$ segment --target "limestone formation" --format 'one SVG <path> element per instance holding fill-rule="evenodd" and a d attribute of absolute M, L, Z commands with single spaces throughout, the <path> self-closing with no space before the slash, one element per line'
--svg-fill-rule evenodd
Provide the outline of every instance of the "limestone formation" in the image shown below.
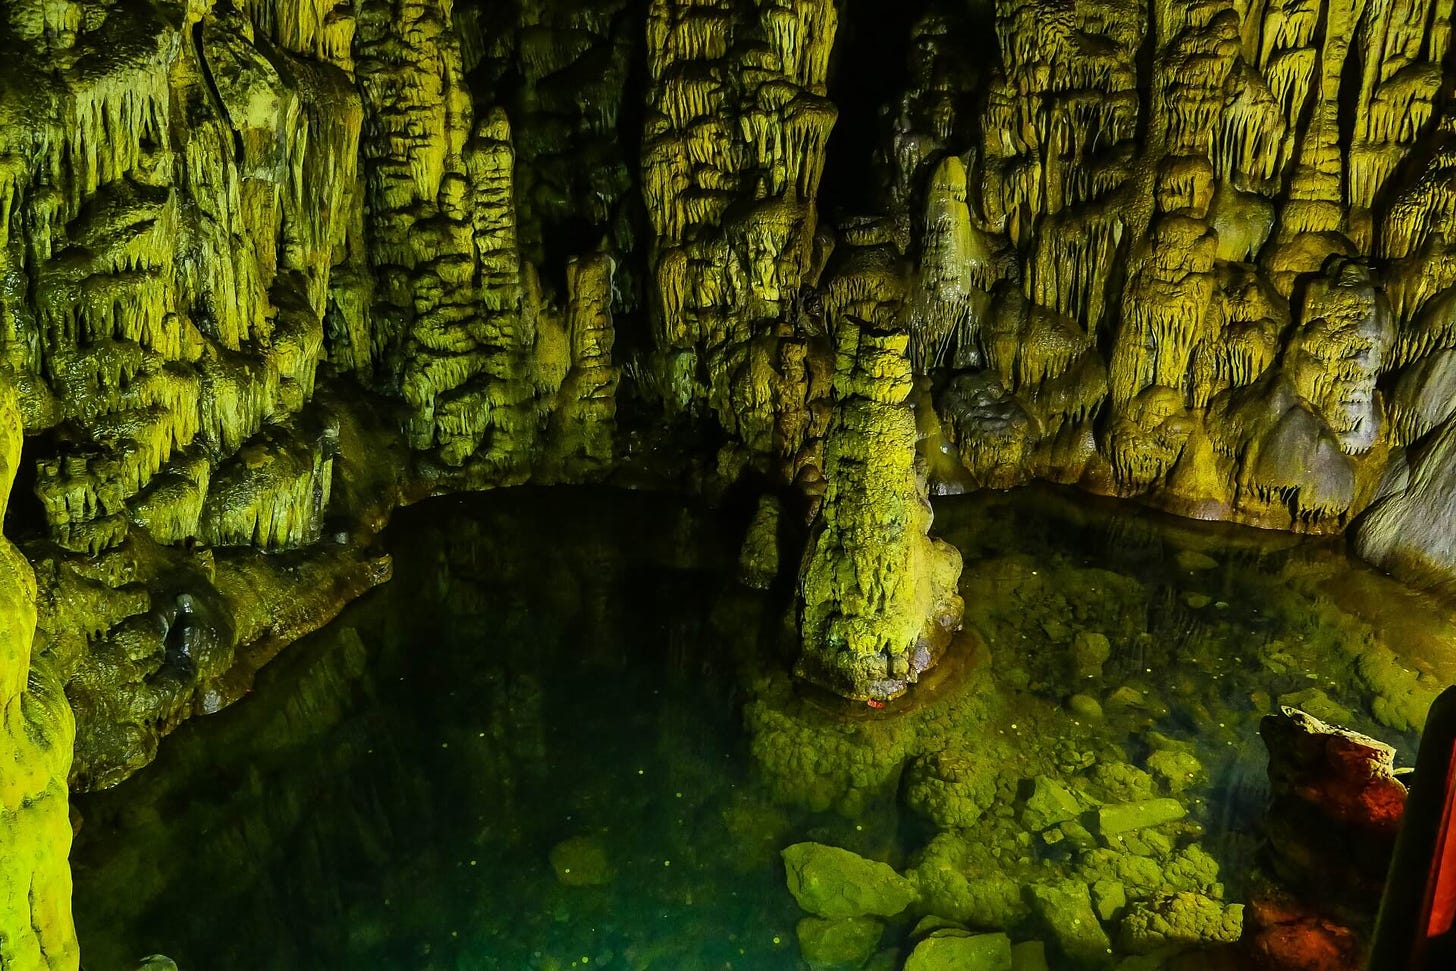
<path fill-rule="evenodd" d="M 641 477 L 718 496 L 740 488 L 782 500 L 781 538 L 814 523 L 799 582 L 803 674 L 838 693 L 874 701 L 898 695 L 941 654 L 960 614 L 957 553 L 930 537 L 926 494 L 1052 480 L 1194 516 L 1353 537 L 1362 556 L 1415 582 L 1449 590 L 1456 581 L 1455 497 L 1456 103 L 1451 97 L 1451 1 L 1012 0 L 916 4 L 878 46 L 906 63 L 880 104 L 834 103 L 847 78 L 879 69 L 846 55 L 838 20 L 874 5 L 818 0 L 156 0 L 7 0 L 0 16 L 0 384 L 5 390 L 6 559 L 12 628 L 0 697 L 10 741 L 74 737 L 25 758 L 37 770 L 0 802 L 4 826 L 55 826 L 42 808 L 73 788 L 112 785 L 137 769 L 181 719 L 230 704 L 265 660 L 389 572 L 370 544 L 394 507 L 436 492 Z M 950 756 L 919 765 L 915 789 L 931 815 L 979 820 L 983 793 L 962 791 Z M 39 945 L 55 967 L 72 959 L 51 861 L 36 858 Z M 1214 910 L 1185 899 L 1140 911 L 1148 942 Z M 795 556 L 761 525 L 746 567 L 760 587 Z M 1129 694 L 1097 699 L 1079 689 L 1066 695 L 1082 717 L 1122 717 Z M 836 156 L 866 129 L 878 143 L 867 160 Z M 20 717 L 52 720 L 35 736 L 15 732 Z M 0 926 L 1 949 L 33 939 Z"/>
<path fill-rule="evenodd" d="M 1313 531 L 1341 531 L 1372 499 L 1389 455 L 1444 420 L 1439 392 L 1448 340 L 1440 311 L 1448 278 L 1440 247 L 1442 156 L 1419 147 L 1447 139 L 1437 84 L 1449 39 L 1438 3 L 1344 7 L 1315 0 L 1276 7 L 1170 3 L 1151 8 L 1114 2 L 1063 5 L 1011 0 L 994 5 L 1002 65 L 989 79 L 963 80 L 986 91 L 978 144 L 925 106 L 904 115 L 902 178 L 926 179 L 915 312 L 919 368 L 950 372 L 940 403 L 947 432 L 974 483 L 1002 487 L 1040 475 L 1119 495 L 1138 495 L 1179 513 Z M 947 40 L 966 25 L 938 14 L 925 20 L 912 64 L 947 65 L 958 56 Z M 937 104 L 927 87 L 907 95 L 906 106 Z M 1401 376 L 1389 408 L 1391 371 Z"/>
<path fill-rule="evenodd" d="M 30 566 L 10 542 L 0 538 L 0 846 L 0 964 L 7 967 L 74 971 L 79 962 L 70 909 L 71 878 L 67 859 L 71 838 L 67 799 L 67 781 L 75 729 L 71 709 L 52 664 L 31 662 L 35 625 L 35 580 Z M 0 371 L 0 515 L 20 460 L 21 418 L 11 377 Z"/>
<path fill-rule="evenodd" d="M 828 489 L 812 533 L 800 582 L 802 653 L 798 668 L 802 675 L 850 698 L 884 699 L 898 696 L 940 657 L 961 621 L 962 602 L 956 588 L 961 566 L 960 554 L 952 547 L 927 535 L 932 515 L 915 462 L 916 425 L 909 399 L 913 389 L 907 357 L 908 334 L 876 331 L 849 318 L 840 325 L 835 385 L 837 402 L 826 458 Z"/>
<path fill-rule="evenodd" d="M 837 23 L 837 6 L 826 0 L 757 0 L 745 5 L 718 0 L 652 0 L 647 23 L 648 103 L 643 135 L 641 185 L 651 224 L 652 315 L 655 321 L 655 348 L 650 366 L 670 390 L 670 407 L 710 412 L 747 451 L 736 463 L 761 465 L 787 483 L 819 465 L 815 441 L 823 436 L 825 386 L 804 359 L 815 326 L 802 298 L 822 269 L 824 242 L 818 236 L 815 200 L 837 111 L 827 97 L 826 80 Z"/>

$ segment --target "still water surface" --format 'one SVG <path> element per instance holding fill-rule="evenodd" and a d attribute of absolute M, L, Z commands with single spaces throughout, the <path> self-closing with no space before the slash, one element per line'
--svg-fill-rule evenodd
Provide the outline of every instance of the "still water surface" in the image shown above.
<path fill-rule="evenodd" d="M 399 513 L 385 540 L 395 558 L 394 578 L 268 667 L 245 702 L 179 729 L 150 768 L 115 790 L 79 798 L 75 911 L 87 969 L 106 971 L 162 951 L 187 971 L 270 968 L 487 969 L 798 969 L 795 924 L 802 915 L 785 889 L 777 849 L 805 838 L 844 845 L 905 868 L 934 832 L 884 793 L 817 806 L 750 756 L 743 707 L 780 665 L 781 600 L 735 586 L 737 525 L 668 497 L 597 490 L 514 491 L 436 501 Z M 1134 761 L 1146 731 L 1195 743 L 1210 775 L 1195 812 L 1236 896 L 1237 874 L 1253 860 L 1263 772 L 1257 717 L 1289 698 L 1413 750 L 1415 727 L 1400 720 L 1456 675 L 1450 610 L 1401 589 L 1348 558 L 1339 544 L 1187 523 L 1041 489 L 937 500 L 937 532 L 963 549 L 969 625 L 958 664 L 1005 698 L 1003 734 L 1018 721 L 1046 726 L 1015 744 L 1110 747 Z M 1096 629 L 1112 646 L 1095 679 L 1064 662 L 1079 633 Z M 811 699 L 812 734 L 863 723 L 866 713 Z M 1107 707 L 1106 721 L 1067 720 L 1070 695 L 1087 695 Z M 1135 717 L 1116 715 L 1118 699 L 1145 698 Z M 890 947 L 908 933 L 909 917 L 885 936 Z"/>

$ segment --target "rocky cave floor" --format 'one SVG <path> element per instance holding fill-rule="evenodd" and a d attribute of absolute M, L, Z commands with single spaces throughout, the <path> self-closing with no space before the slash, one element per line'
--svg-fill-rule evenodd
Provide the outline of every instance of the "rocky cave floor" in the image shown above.
<path fill-rule="evenodd" d="M 76 915 L 87 966 L 106 969 L 161 950 L 184 968 L 295 967 L 618 969 L 917 967 L 932 933 L 1006 932 L 1020 968 L 1237 969 L 1242 906 L 1260 859 L 1266 760 L 1258 719 L 1285 704 L 1391 742 L 1409 765 L 1427 705 L 1456 675 L 1452 612 L 1352 560 L 1340 543 L 1174 519 L 1049 488 L 937 498 L 936 531 L 964 554 L 965 628 L 940 666 L 906 697 L 877 710 L 807 690 L 787 676 L 785 591 L 751 592 L 735 583 L 739 522 L 654 495 L 603 490 L 527 490 L 429 502 L 400 513 L 387 534 L 396 576 L 262 672 L 252 699 L 179 729 L 153 765 L 116 789 L 77 798 Z"/>

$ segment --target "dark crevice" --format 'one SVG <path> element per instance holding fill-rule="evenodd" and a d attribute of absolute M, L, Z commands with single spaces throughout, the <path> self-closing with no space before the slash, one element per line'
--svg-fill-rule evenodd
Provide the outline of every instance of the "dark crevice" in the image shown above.
<path fill-rule="evenodd" d="M 25 437 L 4 517 L 3 532 L 5 537 L 17 543 L 46 537 L 48 530 L 44 507 L 36 491 L 38 481 L 38 463 L 41 459 L 58 455 L 60 447 L 59 436 L 54 430 Z"/>
<path fill-rule="evenodd" d="M 909 58 L 913 27 L 929 6 L 928 0 L 887 3 L 882 0 L 840 0 L 839 25 L 830 65 L 827 94 L 838 110 L 838 117 L 828 142 L 819 198 L 821 210 L 830 213 L 863 213 L 876 208 L 878 187 L 884 181 L 876 172 L 875 153 L 891 143 L 893 118 L 909 79 Z"/>
<path fill-rule="evenodd" d="M 233 124 L 223 101 L 204 51 L 203 34 L 203 22 L 200 21 L 192 26 L 191 38 L 200 73 L 203 79 L 214 107 L 220 119 L 228 126 L 233 144 L 234 162 L 241 170 L 245 160 L 245 152 L 241 134 Z"/>

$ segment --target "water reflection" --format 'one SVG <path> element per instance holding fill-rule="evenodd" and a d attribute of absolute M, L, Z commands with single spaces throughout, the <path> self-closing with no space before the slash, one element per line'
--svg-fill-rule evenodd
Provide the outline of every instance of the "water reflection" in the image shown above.
<path fill-rule="evenodd" d="M 584 491 L 516 492 L 432 503 L 400 514 L 390 533 L 396 577 L 265 671 L 249 701 L 181 730 L 153 767 L 119 789 L 80 800 L 85 822 L 75 853 L 78 925 L 88 968 L 112 968 L 159 949 L 191 968 L 798 968 L 795 924 L 803 915 L 785 889 L 778 850 L 805 838 L 847 847 L 911 875 L 920 900 L 883 929 L 881 962 L 896 968 L 922 915 L 1050 942 L 1053 954 L 1077 954 L 1048 895 L 1071 886 L 1090 900 L 1114 882 L 1127 901 L 1102 922 L 1119 954 L 1149 949 L 1133 926 L 1175 892 L 1210 901 L 1206 924 L 1228 916 L 1255 856 L 1264 760 L 1256 719 L 1285 702 L 1402 745 L 1409 759 L 1424 705 L 1456 672 L 1450 612 L 1352 563 L 1338 544 L 1178 521 L 1045 489 L 937 500 L 937 531 L 963 550 L 967 628 L 941 670 L 908 697 L 877 713 L 805 690 L 786 677 L 784 603 L 734 586 L 735 530 L 718 519 L 657 496 Z M 1175 799 L 1187 815 L 1114 838 L 1083 827 L 1101 808 Z M 1051 822 L 1044 805 L 1066 795 L 1073 809 Z"/>

